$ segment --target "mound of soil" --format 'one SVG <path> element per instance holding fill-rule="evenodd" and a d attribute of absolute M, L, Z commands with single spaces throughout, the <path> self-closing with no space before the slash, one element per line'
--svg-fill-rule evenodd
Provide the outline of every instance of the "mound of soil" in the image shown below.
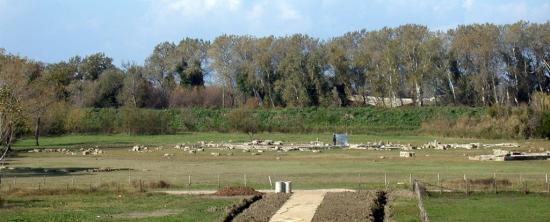
<path fill-rule="evenodd" d="M 251 205 L 251 206 L 236 217 L 233 221 L 238 222 L 258 222 L 269 221 L 270 219 L 278 210 L 289 198 L 292 194 L 280 193 L 275 194 L 267 194 L 260 200 Z"/>
<path fill-rule="evenodd" d="M 377 201 L 377 195 L 372 192 L 364 191 L 359 191 L 357 192 L 351 192 L 329 193 L 326 194 L 321 204 L 317 209 L 314 217 L 312 221 L 315 222 L 334 221 L 332 222 L 341 221 L 375 221 L 374 211 L 379 208 Z"/>
<path fill-rule="evenodd" d="M 240 187 L 225 187 L 217 191 L 214 195 L 221 196 L 245 196 L 255 195 L 259 195 L 263 194 L 250 187 L 238 186 Z"/>

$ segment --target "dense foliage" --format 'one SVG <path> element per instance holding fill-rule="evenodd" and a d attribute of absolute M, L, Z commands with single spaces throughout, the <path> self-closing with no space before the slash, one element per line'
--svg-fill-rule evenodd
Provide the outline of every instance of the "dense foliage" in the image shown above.
<path fill-rule="evenodd" d="M 282 37 L 262 37 L 223 35 L 211 41 L 186 38 L 177 44 L 166 42 L 157 45 L 142 65 L 128 63 L 119 68 L 113 64 L 113 59 L 101 52 L 83 57 L 76 56 L 57 63 L 45 64 L 7 53 L 0 49 L 0 89 L 20 103 L 22 120 L 18 122 L 17 135 L 34 132 L 37 139 L 41 131 L 46 134 L 75 133 L 128 133 L 133 134 L 212 130 L 223 131 L 280 131 L 284 132 L 333 131 L 377 132 L 390 130 L 447 129 L 463 128 L 464 133 L 484 122 L 489 136 L 498 128 L 511 128 L 504 134 L 517 136 L 550 135 L 542 127 L 547 125 L 549 101 L 545 100 L 550 89 L 550 22 L 539 24 L 522 22 L 506 25 L 481 24 L 461 25 L 446 32 L 432 31 L 422 25 L 407 25 L 370 31 L 361 30 L 325 40 L 299 34 Z M 394 109 L 372 108 L 401 106 L 407 104 L 414 106 L 441 106 L 496 107 L 500 110 L 520 110 L 497 116 L 472 114 L 457 119 L 449 118 L 456 111 L 462 114 L 463 109 L 476 113 L 478 109 L 456 108 Z M 516 124 L 511 127 L 499 124 L 502 120 Z M 3 124 L 15 121 L 3 116 Z M 348 106 L 369 108 L 337 109 Z M 440 122 L 426 119 L 440 117 Z"/>

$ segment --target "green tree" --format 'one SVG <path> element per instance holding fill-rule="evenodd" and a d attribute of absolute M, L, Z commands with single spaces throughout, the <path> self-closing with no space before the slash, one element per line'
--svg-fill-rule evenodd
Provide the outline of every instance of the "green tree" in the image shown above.
<path fill-rule="evenodd" d="M 112 63 L 113 59 L 108 57 L 103 53 L 97 53 L 85 57 L 82 61 L 79 66 L 79 72 L 83 80 L 94 80 L 98 79 L 101 74 L 105 71 L 110 69 L 114 69 L 116 67 Z"/>
<path fill-rule="evenodd" d="M 126 67 L 122 88 L 117 98 L 118 102 L 123 105 L 138 108 L 145 106 L 150 92 L 150 86 L 149 82 L 145 78 L 145 72 L 143 67 L 133 64 L 127 64 Z"/>

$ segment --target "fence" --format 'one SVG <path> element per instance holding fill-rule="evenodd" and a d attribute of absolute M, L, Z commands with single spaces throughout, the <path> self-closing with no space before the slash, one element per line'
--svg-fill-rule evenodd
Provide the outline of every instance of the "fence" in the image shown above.
<path fill-rule="evenodd" d="M 499 172 L 467 174 L 447 173 L 431 173 L 377 172 L 335 173 L 314 172 L 301 174 L 249 173 L 228 173 L 222 172 L 215 174 L 168 169 L 161 174 L 154 174 L 148 171 L 123 169 L 106 172 L 84 172 L 80 171 L 68 172 L 57 172 L 6 174 L 0 174 L 0 191 L 8 191 L 14 189 L 46 189 L 50 188 L 63 189 L 142 189 L 139 187 L 158 189 L 215 190 L 221 187 L 242 185 L 252 187 L 256 189 L 272 189 L 274 181 L 282 180 L 292 181 L 297 189 L 337 188 L 382 190 L 403 189 L 412 189 L 414 179 L 421 181 L 430 192 L 463 192 L 467 194 L 471 192 L 500 192 L 509 191 L 532 192 L 550 192 L 550 181 L 547 173 L 511 173 Z"/>

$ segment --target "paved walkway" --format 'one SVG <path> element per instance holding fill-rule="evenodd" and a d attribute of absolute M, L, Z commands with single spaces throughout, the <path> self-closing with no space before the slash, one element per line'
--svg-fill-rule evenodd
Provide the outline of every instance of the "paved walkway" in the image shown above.
<path fill-rule="evenodd" d="M 295 190 L 292 195 L 287 201 L 276 213 L 271 219 L 270 222 L 310 222 L 313 218 L 314 215 L 317 208 L 321 203 L 326 193 L 331 192 L 340 192 L 351 191 L 353 190 L 339 189 L 326 189 L 322 190 Z"/>

